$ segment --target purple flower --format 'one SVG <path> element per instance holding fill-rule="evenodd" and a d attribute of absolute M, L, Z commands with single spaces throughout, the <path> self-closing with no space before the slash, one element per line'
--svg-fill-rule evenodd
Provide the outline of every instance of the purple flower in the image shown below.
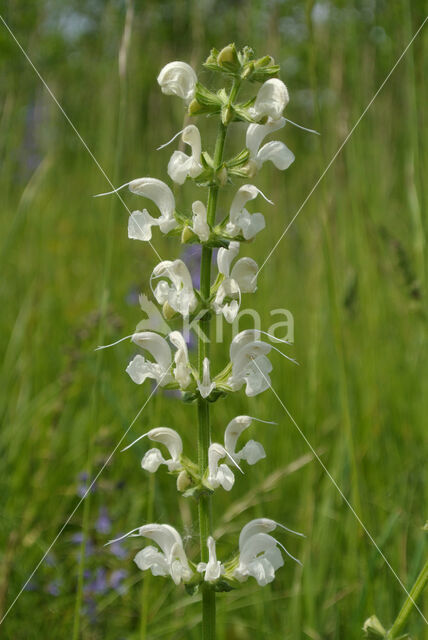
<path fill-rule="evenodd" d="M 123 546 L 122 541 L 116 541 L 109 545 L 109 549 L 112 554 L 119 558 L 124 558 L 128 556 L 128 552 L 126 550 Z"/>
<path fill-rule="evenodd" d="M 84 538 L 84 537 L 82 532 L 76 532 L 76 533 L 72 535 L 70 539 L 73 544 L 80 544 L 83 542 Z"/>
<path fill-rule="evenodd" d="M 96 594 L 102 594 L 106 592 L 108 588 L 107 580 L 106 576 L 106 572 L 104 568 L 98 568 L 96 572 L 94 580 L 88 585 L 88 590 Z"/>
<path fill-rule="evenodd" d="M 108 511 L 105 507 L 101 507 L 99 511 L 99 516 L 96 522 L 95 527 L 98 533 L 105 534 L 109 533 L 111 529 L 111 521 L 108 515 Z"/>
<path fill-rule="evenodd" d="M 88 618 L 91 624 L 94 624 L 96 621 L 97 605 L 95 599 L 91 596 L 85 598 L 85 603 L 82 609 L 83 614 Z"/>
<path fill-rule="evenodd" d="M 33 580 L 30 579 L 23 589 L 26 591 L 35 591 L 37 590 L 39 586 L 37 582 Z"/>
<path fill-rule="evenodd" d="M 85 496 L 90 486 L 91 486 L 90 491 L 92 494 L 95 490 L 95 483 L 92 487 L 89 481 L 89 476 L 88 472 L 84 471 L 78 475 L 78 479 L 80 483 L 77 488 L 77 495 L 82 498 Z"/>
<path fill-rule="evenodd" d="M 124 579 L 128 576 L 128 571 L 123 569 L 119 569 L 113 571 L 110 576 L 110 586 L 116 591 L 120 594 L 125 593 L 127 589 L 122 583 Z"/>
<path fill-rule="evenodd" d="M 49 582 L 46 588 L 46 591 L 51 595 L 56 597 L 60 595 L 60 592 L 62 584 L 60 580 L 56 579 L 50 582 Z"/>

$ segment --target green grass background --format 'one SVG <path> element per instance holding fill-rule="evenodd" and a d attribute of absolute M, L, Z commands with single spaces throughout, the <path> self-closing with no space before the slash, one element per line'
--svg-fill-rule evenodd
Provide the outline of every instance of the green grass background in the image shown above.
<path fill-rule="evenodd" d="M 270 309 L 289 308 L 295 319 L 295 345 L 286 351 L 300 362 L 299 368 L 273 354 L 272 384 L 407 588 L 423 565 L 427 403 L 423 364 L 426 359 L 426 146 L 427 120 L 424 112 L 427 32 L 424 28 L 260 274 L 258 293 L 243 302 L 259 309 L 266 329 L 271 324 Z M 134 350 L 126 343 L 95 355 L 93 347 L 129 334 L 141 318 L 134 291 L 149 293 L 148 276 L 158 260 L 148 245 L 127 240 L 127 213 L 116 197 L 93 200 L 90 195 L 110 189 L 107 182 L 2 24 L 0 24 L 0 226 L 1 425 L 0 440 L 0 611 L 5 612 L 75 506 L 80 472 L 96 475 L 150 392 L 150 386 L 136 387 L 123 371 Z M 274 209 L 260 201 L 251 209 L 265 212 L 268 228 L 241 252 L 262 262 L 425 17 L 423 2 L 369 0 L 324 2 L 182 2 L 58 1 L 6 1 L 1 13 L 114 185 L 146 175 L 166 179 L 166 165 L 173 148 L 154 150 L 183 126 L 182 101 L 162 95 L 155 80 L 160 67 L 175 58 L 193 63 L 205 83 L 212 78 L 199 65 L 212 46 L 251 44 L 259 55 L 273 54 L 291 94 L 287 117 L 321 132 L 320 138 L 288 126 L 277 135 L 295 152 L 296 162 L 284 173 L 265 165 L 255 182 L 276 203 Z M 359 639 L 364 620 L 375 611 L 386 627 L 392 623 L 406 595 L 272 393 L 268 391 L 251 401 L 242 391 L 213 406 L 213 433 L 218 441 L 229 418 L 244 412 L 279 424 L 253 426 L 251 436 L 262 442 L 269 457 L 238 478 L 231 494 L 217 490 L 214 505 L 219 557 L 225 558 L 234 551 L 241 526 L 252 517 L 267 516 L 307 534 L 305 541 L 283 535 L 280 540 L 305 563 L 303 569 L 289 562 L 263 590 L 251 579 L 240 590 L 218 596 L 218 639 Z M 129 556 L 117 559 L 103 544 L 110 537 L 152 520 L 173 524 L 184 534 L 189 557 L 197 559 L 196 505 L 177 496 L 173 481 L 162 471 L 150 477 L 138 466 L 145 444 L 113 457 L 89 497 L 77 512 L 1 626 L 0 637 L 16 640 L 48 638 L 118 639 L 199 638 L 200 604 L 170 581 L 141 574 L 131 560 L 143 541 L 134 538 L 125 544 Z M 196 408 L 156 393 L 130 432 L 127 443 L 151 427 L 165 425 L 179 429 L 189 454 L 196 449 Z M 87 572 L 128 569 L 125 594 L 108 589 L 96 596 L 96 619 L 85 614 Z M 153 242 L 163 259 L 180 257 L 180 246 L 156 233 Z M 188 184 L 175 193 L 181 209 L 205 194 Z M 94 551 L 82 560 L 72 536 L 83 530 Z M 101 507 L 107 508 L 113 524 L 110 535 L 95 532 Z M 424 638 L 424 622 L 415 610 L 407 626 L 413 638 Z M 199 120 L 205 146 L 211 151 L 214 134 L 212 120 Z M 244 128 L 235 126 L 228 140 L 229 153 L 242 147 Z M 214 347 L 218 370 L 225 364 L 228 343 Z M 235 188 L 222 192 L 219 209 L 226 212 Z M 136 195 L 122 195 L 130 209 L 142 206 Z M 127 15 L 130 39 L 123 38 Z M 79 601 L 79 567 L 83 601 Z"/>

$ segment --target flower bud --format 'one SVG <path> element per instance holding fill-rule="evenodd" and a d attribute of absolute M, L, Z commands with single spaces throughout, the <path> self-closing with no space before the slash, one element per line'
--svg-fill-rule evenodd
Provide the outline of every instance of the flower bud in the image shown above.
<path fill-rule="evenodd" d="M 176 311 L 172 308 L 168 302 L 169 301 L 165 301 L 162 308 L 162 312 L 164 317 L 167 321 L 172 319 L 176 314 Z"/>
<path fill-rule="evenodd" d="M 190 103 L 188 107 L 188 112 L 189 116 L 194 116 L 199 115 L 206 112 L 205 110 L 205 106 L 199 103 L 197 99 L 195 97 Z"/>
<path fill-rule="evenodd" d="M 188 489 L 191 484 L 191 479 L 188 474 L 185 470 L 182 470 L 179 474 L 177 478 L 177 489 L 179 492 L 183 492 L 187 489 Z"/>
<path fill-rule="evenodd" d="M 228 174 L 227 170 L 223 165 L 222 167 L 216 174 L 219 185 L 223 187 L 227 182 Z"/>
<path fill-rule="evenodd" d="M 181 242 L 184 244 L 188 243 L 192 240 L 194 240 L 196 236 L 192 230 L 189 226 L 185 226 L 183 229 L 181 236 Z"/>
<path fill-rule="evenodd" d="M 386 638 L 386 632 L 382 625 L 378 619 L 375 615 L 366 620 L 363 626 L 363 630 L 366 637 L 374 640 L 381 638 Z"/>
<path fill-rule="evenodd" d="M 232 66 L 239 66 L 239 61 L 236 49 L 235 44 L 230 44 L 223 48 L 220 52 L 217 57 L 217 64 L 220 66 L 228 66 L 229 68 Z"/>

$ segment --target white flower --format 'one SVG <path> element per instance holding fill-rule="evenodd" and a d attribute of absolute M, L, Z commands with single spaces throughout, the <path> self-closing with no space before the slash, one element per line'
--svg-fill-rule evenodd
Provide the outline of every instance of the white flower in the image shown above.
<path fill-rule="evenodd" d="M 163 304 L 167 301 L 171 308 L 185 317 L 197 307 L 197 299 L 193 289 L 192 281 L 190 273 L 183 260 L 178 259 L 174 261 L 163 261 L 154 269 L 151 277 L 165 276 L 171 281 L 172 285 L 169 285 L 165 280 L 161 280 L 154 291 L 154 295 L 158 303 Z"/>
<path fill-rule="evenodd" d="M 203 167 L 201 163 L 201 137 L 198 128 L 194 125 L 189 125 L 184 128 L 181 136 L 184 143 L 191 147 L 192 151 L 190 157 L 181 151 L 175 151 L 171 157 L 168 166 L 168 174 L 175 183 L 182 185 L 188 177 L 195 178 L 203 171 Z"/>
<path fill-rule="evenodd" d="M 284 562 L 277 540 L 266 533 L 274 530 L 277 526 L 275 522 L 268 519 L 263 518 L 254 520 L 245 525 L 242 530 L 239 539 L 239 564 L 233 573 L 233 577 L 242 583 L 250 576 L 254 577 L 260 586 L 264 586 L 273 581 L 277 569 L 283 566 Z"/>
<path fill-rule="evenodd" d="M 260 148 L 261 143 L 266 136 L 284 126 L 286 122 L 285 118 L 281 117 L 276 120 L 269 120 L 265 125 L 257 124 L 250 124 L 247 129 L 246 138 L 246 146 L 250 153 L 250 160 L 254 165 L 259 170 L 266 161 L 270 161 L 280 170 L 285 170 L 291 165 L 295 158 L 294 154 L 291 151 L 285 144 L 279 141 L 272 141 L 265 144 Z"/>
<path fill-rule="evenodd" d="M 225 464 L 218 464 L 219 460 L 227 456 L 227 452 L 223 446 L 217 443 L 210 444 L 208 451 L 208 472 L 207 481 L 210 486 L 214 489 L 221 486 L 227 491 L 230 491 L 233 486 L 235 480 L 234 475 L 230 468 Z"/>
<path fill-rule="evenodd" d="M 193 218 L 193 224 L 192 229 L 194 233 L 198 236 L 201 242 L 207 242 L 209 238 L 210 234 L 210 228 L 207 222 L 207 211 L 205 205 L 200 201 L 196 201 L 192 204 Z"/>
<path fill-rule="evenodd" d="M 247 202 L 256 198 L 259 194 L 265 197 L 259 189 L 253 185 L 248 184 L 240 187 L 235 195 L 230 208 L 229 222 L 226 226 L 226 232 L 232 236 L 240 234 L 247 240 L 251 239 L 261 230 L 265 227 L 265 221 L 264 216 L 260 213 L 250 214 L 245 207 Z M 274 204 L 266 198 L 265 198 L 270 204 Z"/>
<path fill-rule="evenodd" d="M 219 579 L 224 572 L 224 566 L 221 562 L 217 560 L 216 551 L 216 546 L 214 538 L 210 535 L 207 540 L 207 544 L 209 555 L 208 563 L 200 562 L 197 566 L 197 571 L 204 574 L 204 580 L 208 582 L 212 583 Z"/>
<path fill-rule="evenodd" d="M 210 361 L 206 356 L 203 361 L 203 370 L 202 381 L 198 381 L 197 386 L 202 398 L 207 398 L 216 386 L 214 382 L 211 381 L 210 372 Z"/>
<path fill-rule="evenodd" d="M 182 467 L 180 460 L 183 448 L 181 437 L 175 430 L 165 427 L 151 429 L 146 435 L 150 440 L 164 444 L 169 451 L 171 458 L 166 460 L 159 449 L 155 448 L 150 449 L 144 456 L 141 463 L 142 468 L 152 473 L 157 471 L 160 465 L 165 464 L 170 472 L 180 470 Z"/>
<path fill-rule="evenodd" d="M 169 95 L 176 95 L 189 103 L 194 96 L 197 79 L 196 73 L 191 66 L 184 62 L 178 61 L 174 61 L 163 67 L 158 76 L 157 80 L 163 93 Z"/>
<path fill-rule="evenodd" d="M 134 211 L 129 218 L 128 223 L 128 238 L 145 241 L 149 241 L 152 236 L 151 226 L 158 226 L 163 233 L 167 233 L 176 227 L 177 223 L 174 216 L 175 204 L 175 200 L 171 189 L 163 182 L 154 178 L 142 178 L 131 181 L 128 185 L 131 192 L 148 198 L 154 202 L 161 212 L 161 216 L 157 218 L 153 218 L 145 208 L 143 211 Z"/>
<path fill-rule="evenodd" d="M 232 391 L 240 389 L 245 382 L 246 386 L 245 392 L 247 396 L 254 396 L 266 390 L 270 385 L 270 379 L 269 374 L 272 369 L 272 365 L 266 355 L 271 351 L 271 346 L 260 340 L 260 331 L 249 329 L 241 332 L 233 339 L 230 348 L 230 358 L 232 365 L 232 371 L 227 383 Z"/>
<path fill-rule="evenodd" d="M 173 377 L 169 372 L 171 365 L 171 350 L 166 340 L 162 337 L 155 333 L 147 331 L 135 333 L 132 337 L 133 342 L 150 353 L 156 362 L 147 361 L 142 355 L 136 355 L 128 365 L 126 371 L 136 384 L 141 384 L 148 378 L 153 378 L 161 386 L 165 386 L 173 381 Z"/>
<path fill-rule="evenodd" d="M 143 356 L 138 355 L 133 358 L 127 367 L 126 371 L 136 384 L 141 384 L 148 378 L 154 378 L 160 386 L 164 386 L 175 381 L 181 389 L 186 389 L 190 382 L 190 364 L 188 358 L 188 352 L 184 339 L 179 332 L 174 331 L 169 334 L 169 338 L 177 350 L 174 358 L 175 366 L 171 375 L 172 359 L 171 349 L 167 341 L 161 336 L 156 333 L 147 331 L 145 332 L 137 332 L 131 336 L 132 341 L 140 347 L 148 351 L 153 357 L 155 362 L 148 361 Z"/>
<path fill-rule="evenodd" d="M 293 560 L 301 565 L 300 561 L 289 553 L 284 546 L 269 534 L 279 526 L 287 531 L 296 535 L 304 537 L 301 533 L 294 531 L 267 518 L 259 518 L 251 521 L 245 525 L 241 531 L 239 539 L 239 564 L 234 570 L 232 576 L 242 583 L 250 576 L 254 577 L 260 586 L 264 586 L 272 581 L 275 576 L 275 571 L 283 565 L 284 561 L 279 547 Z"/>
<path fill-rule="evenodd" d="M 250 258 L 246 257 L 239 259 L 231 269 L 231 264 L 238 254 L 239 250 L 239 243 L 234 241 L 229 244 L 229 249 L 220 248 L 217 255 L 217 261 L 219 273 L 225 276 L 224 280 L 220 283 L 213 303 L 213 307 L 216 314 L 222 313 L 228 322 L 233 322 L 239 310 L 241 293 L 248 293 L 256 291 L 257 287 L 257 277 L 258 266 L 256 262 Z M 232 299 L 230 302 L 224 303 L 224 298 L 233 298 L 237 296 L 239 301 Z"/>
<path fill-rule="evenodd" d="M 245 415 L 241 415 L 236 417 L 230 421 L 226 428 L 224 436 L 224 442 L 225 448 L 228 453 L 235 462 L 239 463 L 242 459 L 246 460 L 249 465 L 252 465 L 267 456 L 263 447 L 260 443 L 250 439 L 240 451 L 236 452 L 236 444 L 241 433 L 251 425 L 253 418 Z"/>
<path fill-rule="evenodd" d="M 191 370 L 188 355 L 188 351 L 186 343 L 182 335 L 178 331 L 174 331 L 169 334 L 170 340 L 177 350 L 174 357 L 175 367 L 173 374 L 181 389 L 186 389 L 191 381 Z"/>
<path fill-rule="evenodd" d="M 289 94 L 286 86 L 281 80 L 273 78 L 266 81 L 259 90 L 252 111 L 255 119 L 260 119 L 266 116 L 270 117 L 273 120 L 278 120 L 282 115 L 283 110 L 289 101 Z"/>
<path fill-rule="evenodd" d="M 141 570 L 151 569 L 152 574 L 156 576 L 165 576 L 170 575 L 177 586 L 181 581 L 187 582 L 191 579 L 193 574 L 186 557 L 181 537 L 177 531 L 169 525 L 165 524 L 148 524 L 139 528 L 139 535 L 153 540 L 159 546 L 162 552 L 152 546 L 146 547 L 136 554 L 134 561 Z"/>

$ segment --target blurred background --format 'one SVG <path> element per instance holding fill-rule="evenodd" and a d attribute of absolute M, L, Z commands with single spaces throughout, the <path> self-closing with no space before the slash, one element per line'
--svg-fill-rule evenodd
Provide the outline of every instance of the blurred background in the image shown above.
<path fill-rule="evenodd" d="M 265 164 L 255 182 L 275 203 L 275 208 L 258 201 L 248 208 L 265 213 L 268 228 L 242 250 L 261 264 L 425 18 L 423 0 L 217 1 L 4 1 L 1 14 L 81 136 L 74 131 L 5 27 L 0 22 L 0 191 L 1 328 L 0 617 L 4 614 L 151 392 L 150 383 L 137 388 L 124 372 L 134 348 L 126 342 L 102 353 L 93 348 L 129 334 L 144 316 L 138 305 L 138 292 L 149 294 L 148 278 L 158 259 L 148 245 L 127 240 L 127 211 L 116 197 L 93 199 L 91 195 L 111 189 L 100 167 L 115 185 L 147 175 L 167 180 L 166 165 L 174 147 L 154 151 L 183 127 L 183 102 L 162 94 L 155 80 L 163 64 L 176 59 L 191 63 L 205 84 L 214 78 L 200 66 L 212 47 L 252 45 L 258 55 L 273 54 L 290 93 L 287 118 L 320 132 L 319 137 L 288 125 L 276 135 L 296 153 L 295 163 L 285 173 Z M 265 328 L 272 324 L 270 310 L 283 306 L 294 315 L 295 344 L 286 351 L 300 362 L 299 368 L 273 354 L 272 385 L 408 589 L 424 564 L 424 526 L 427 394 L 423 394 L 423 357 L 426 344 L 426 274 L 424 205 L 426 201 L 424 57 L 428 35 L 425 27 L 414 42 L 260 274 L 258 293 L 243 300 L 260 311 Z M 279 424 L 254 424 L 250 436 L 263 443 L 268 457 L 239 477 L 231 494 L 217 490 L 214 509 L 219 558 L 233 554 L 241 526 L 252 517 L 267 516 L 307 534 L 304 540 L 283 534 L 281 541 L 303 561 L 304 569 L 287 561 L 272 584 L 262 589 L 251 579 L 239 590 L 218 596 L 218 639 L 360 639 L 364 620 L 374 612 L 389 627 L 404 600 L 405 593 L 273 394 L 269 391 L 250 401 L 242 391 L 212 407 L 214 437 L 219 440 L 229 419 L 242 412 Z M 145 441 L 126 452 L 115 454 L 3 622 L 0 636 L 11 639 L 70 638 L 117 640 L 199 638 L 200 604 L 170 581 L 140 573 L 132 559 L 144 542 L 136 538 L 105 548 L 104 542 L 148 521 L 169 522 L 182 533 L 190 558 L 197 559 L 196 507 L 192 501 L 179 498 L 165 470 L 150 476 L 139 467 Z M 125 442 L 161 424 L 180 430 L 188 454 L 196 449 L 196 409 L 160 391 L 150 400 Z M 154 233 L 153 244 L 163 258 L 184 257 L 177 242 Z M 205 194 L 190 184 L 175 192 L 181 210 Z M 243 147 L 245 126 L 234 125 L 228 140 L 229 155 Z M 199 119 L 205 147 L 211 152 L 215 133 L 211 120 Z M 424 622 L 415 610 L 407 626 L 413 638 L 422 638 Z M 219 370 L 226 363 L 228 335 L 213 351 Z M 226 213 L 236 186 L 220 198 L 220 213 Z M 141 199 L 123 191 L 127 207 L 141 208 Z"/>

